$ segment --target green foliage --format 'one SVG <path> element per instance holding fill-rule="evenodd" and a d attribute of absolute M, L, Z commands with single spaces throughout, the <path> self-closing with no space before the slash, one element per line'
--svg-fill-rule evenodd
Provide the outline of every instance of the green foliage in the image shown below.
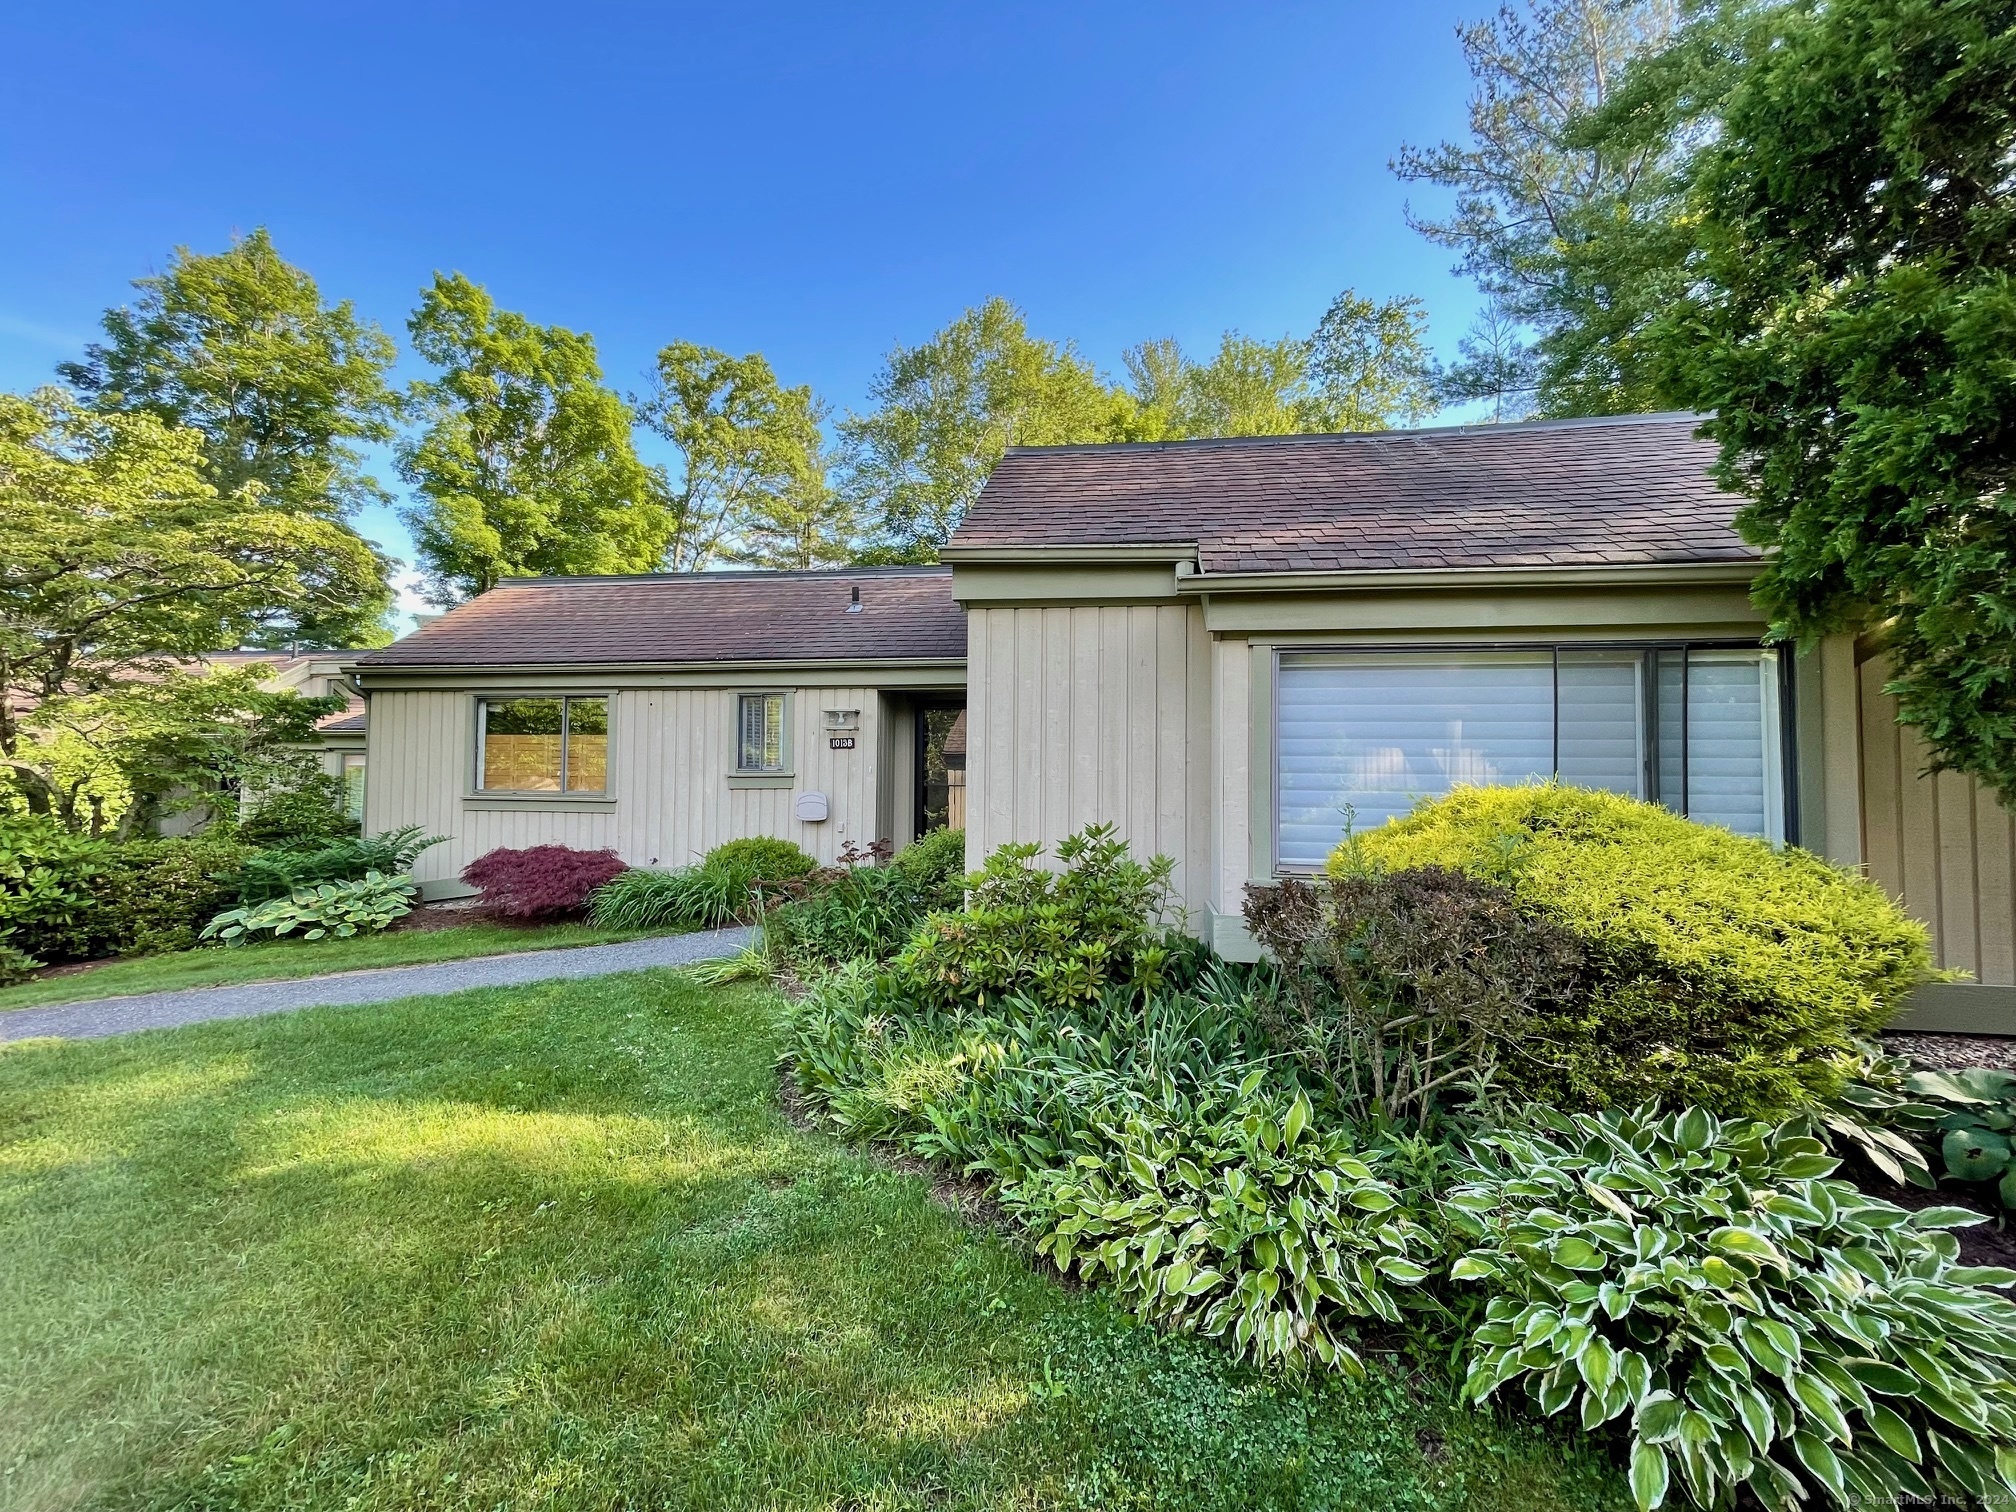
<path fill-rule="evenodd" d="M 356 835 L 357 826 L 343 811 L 344 790 L 340 779 L 318 771 L 303 777 L 286 789 L 262 795 L 239 826 L 239 834 L 248 841 L 267 846 L 322 842 Z"/>
<path fill-rule="evenodd" d="M 1596 273 L 1583 249 L 1619 222 L 1628 223 L 1662 195 L 1658 169 L 1677 145 L 1661 137 L 1592 143 L 1585 134 L 1586 117 L 1610 102 L 1630 60 L 1652 54 L 1670 34 L 1683 9 L 1672 0 L 1621 0 L 1596 6 L 1576 0 L 1527 0 L 1457 29 L 1474 87 L 1468 103 L 1468 141 L 1402 148 L 1392 166 L 1400 179 L 1454 191 L 1454 206 L 1443 219 L 1408 218 L 1415 230 L 1459 255 L 1455 271 L 1473 278 L 1490 304 L 1448 386 L 1451 400 L 1488 398 L 1500 415 L 1535 404 L 1549 415 L 1624 413 L 1661 407 L 1647 357 L 1628 337 L 1656 307 L 1645 304 L 1649 289 Z M 1538 334 L 1538 367 L 1520 334 L 1522 327 Z"/>
<path fill-rule="evenodd" d="M 15 986 L 30 979 L 45 964 L 10 944 L 0 943 L 0 987 Z"/>
<path fill-rule="evenodd" d="M 0 819 L 0 941 L 46 960 L 64 961 L 182 949 L 193 943 L 203 922 L 234 898 L 236 873 L 251 849 L 227 836 L 131 841 L 120 844 L 79 836 L 47 820 L 18 816 Z"/>
<path fill-rule="evenodd" d="M 755 916 L 766 893 L 782 893 L 783 885 L 814 872 L 817 862 L 792 842 L 770 837 L 747 837 L 719 845 L 694 866 L 671 871 L 632 868 L 597 888 L 590 902 L 591 918 L 600 927 L 626 930 L 719 928 Z"/>
<path fill-rule="evenodd" d="M 322 842 L 309 841 L 298 846 L 267 849 L 246 858 L 237 876 L 238 901 L 253 905 L 325 882 L 359 880 L 373 870 L 389 875 L 407 872 L 420 854 L 447 837 L 426 835 L 422 826 L 415 825 L 365 838 L 341 836 Z"/>
<path fill-rule="evenodd" d="M 1037 1249 L 1064 1271 L 1104 1284 L 1145 1319 L 1227 1340 L 1234 1352 L 1262 1363 L 1317 1364 L 1354 1371 L 1363 1369 L 1340 1320 L 1370 1316 L 1397 1324 L 1402 1314 L 1387 1290 L 1427 1280 L 1435 1243 L 1425 1229 L 1401 1212 L 1394 1186 L 1378 1178 L 1342 1129 L 1315 1129 L 1310 1101 L 1299 1094 L 1286 1104 L 1257 1096 L 1267 1073 L 1255 1070 L 1242 1082 L 1237 1099 L 1205 1098 L 1157 1119 L 1140 1114 L 1100 1130 L 1107 1138 L 1066 1165 L 1043 1165 L 1002 1191 L 1007 1205 L 1039 1234 Z"/>
<path fill-rule="evenodd" d="M 1945 1230 L 1982 1221 L 1969 1211 L 1938 1207 L 1910 1213 L 1828 1178 L 1836 1163 L 1797 1128 L 1719 1121 L 1696 1108 L 1683 1114 L 1536 1115 L 1552 1135 L 1506 1130 L 1477 1141 L 1481 1165 L 1446 1201 L 1448 1219 L 1473 1245 L 1450 1273 L 1494 1293 L 1473 1343 L 1465 1390 L 1477 1402 L 1517 1380 L 1547 1414 L 1576 1407 L 1584 1429 L 1623 1420 L 1631 1433 L 1631 1484 L 1641 1509 L 1660 1505 L 1676 1489 L 1702 1507 L 1721 1505 L 1741 1486 L 1767 1508 L 1792 1508 L 1817 1491 L 1833 1500 L 2009 1496 L 2016 1487 L 2016 1387 L 2006 1362 L 2016 1356 L 2016 1305 L 1986 1289 L 2016 1283 L 2016 1271 L 1958 1266 L 1959 1242 Z"/>
<path fill-rule="evenodd" d="M 2016 1210 L 2016 1074 L 1997 1069 L 1913 1067 L 1909 1061 L 1872 1052 L 1866 1056 L 1859 1075 L 1844 1088 L 1841 1103 L 1826 1120 L 1894 1180 L 1932 1186 L 1937 1178 L 1991 1187 L 2003 1207 Z"/>
<path fill-rule="evenodd" d="M 1030 336 L 1022 311 L 998 296 L 966 312 L 919 347 L 894 349 L 870 385 L 871 413 L 844 417 L 838 428 L 847 453 L 843 489 L 865 512 L 895 559 L 929 561 L 950 535 L 1009 446 L 1111 440 L 1116 401 L 1098 375 L 1072 348 Z"/>
<path fill-rule="evenodd" d="M 774 961 L 787 961 L 798 968 L 836 965 L 860 957 L 885 961 L 901 950 L 928 915 L 961 906 L 964 856 L 964 831 L 938 829 L 910 844 L 884 865 L 846 864 L 810 875 L 764 915 L 764 947 Z"/>
<path fill-rule="evenodd" d="M 739 357 L 684 341 L 668 344 L 657 353 L 654 390 L 639 401 L 638 418 L 678 451 L 678 478 L 668 491 L 673 527 L 663 561 L 668 570 L 701 570 L 720 557 L 760 567 L 801 569 L 845 563 L 852 545 L 853 519 L 848 499 L 828 486 L 821 425 L 827 410 L 808 387 L 784 388 L 760 352 Z"/>
<path fill-rule="evenodd" d="M 631 410 L 604 384 L 592 338 L 497 309 L 487 292 L 460 274 L 437 274 L 408 323 L 415 350 L 442 373 L 412 385 L 408 403 L 425 428 L 398 446 L 398 470 L 423 501 L 408 514 L 433 601 L 449 606 L 512 575 L 647 573 L 657 567 L 676 524 L 662 499 L 662 483 L 634 454 Z"/>
<path fill-rule="evenodd" d="M 221 939 L 227 946 L 248 943 L 262 934 L 285 938 L 299 931 L 301 940 L 318 940 L 328 936 L 345 938 L 361 933 L 376 933 L 410 912 L 418 889 L 407 876 L 386 876 L 374 870 L 354 881 L 321 883 L 260 904 L 219 913 L 202 931 L 201 939 Z"/>
<path fill-rule="evenodd" d="M 1313 887 L 1295 879 L 1248 889 L 1245 922 L 1279 967 L 1282 989 L 1263 1016 L 1273 1039 L 1350 1117 L 1390 1124 L 1430 1125 L 1446 1103 L 1466 1104 L 1483 1111 L 1502 1100 L 1501 1063 L 1515 1089 L 1536 1071 L 1545 1077 L 1561 1053 L 1546 1023 L 1577 1003 L 1585 964 L 1582 943 L 1567 929 L 1522 910 L 1509 888 L 1434 865 L 1386 873 L 1352 870 Z"/>
<path fill-rule="evenodd" d="M 355 611 L 359 580 L 378 571 L 373 553 L 342 524 L 311 514 L 275 507 L 252 485 L 225 496 L 207 479 L 203 435 L 168 427 L 150 413 L 90 413 L 53 388 L 26 398 L 0 394 L 0 536 L 7 548 L 0 574 L 0 760 L 30 807 L 44 813 L 57 807 L 48 770 L 23 753 L 37 719 L 77 712 L 70 701 L 162 677 L 187 657 L 256 640 L 273 628 Z"/>
<path fill-rule="evenodd" d="M 281 259 L 265 228 L 257 228 L 222 254 L 202 255 L 178 247 L 163 274 L 137 279 L 137 307 L 108 310 L 103 319 L 106 341 L 88 346 L 84 362 L 60 364 L 59 371 L 101 413 L 150 415 L 165 426 L 193 430 L 202 437 L 203 475 L 225 497 L 255 485 L 265 506 L 336 522 L 358 505 L 387 497 L 363 471 L 355 442 L 388 442 L 394 400 L 384 379 L 397 354 L 391 341 L 376 325 L 358 319 L 349 301 L 326 306 L 313 277 Z M 268 625 L 269 644 L 371 645 L 388 639 L 382 620 L 392 604 L 388 562 L 367 547 L 328 564 L 336 570 L 310 611 Z"/>
<path fill-rule="evenodd" d="M 2016 446 L 2005 418 L 2016 404 L 2016 303 L 2009 256 L 2016 204 L 2006 156 L 2016 125 L 2016 41 L 2007 4 L 1924 0 L 1845 0 L 1839 3 L 1708 8 L 1672 52 L 1640 70 L 1631 110 L 1603 122 L 1602 140 L 1627 140 L 1645 118 L 1694 126 L 1704 142 L 1672 177 L 1671 245 L 1637 282 L 1663 298 L 1645 341 L 1657 364 L 1662 403 L 1704 412 L 1706 432 L 1721 443 L 1720 481 L 1749 498 L 1737 524 L 1766 553 L 1756 592 L 1780 634 L 1805 638 L 1845 628 L 1882 630 L 1903 720 L 1923 731 L 1938 765 L 1974 774 L 2016 801 L 2016 513 L 2009 505 Z M 1704 90 L 1702 69 L 1678 66 L 1691 51 L 1717 60 Z M 1646 232 L 1626 217 L 1613 233 L 1628 242 Z"/>
<path fill-rule="evenodd" d="M 1133 860 L 1111 824 L 1090 826 L 1057 844 L 1058 872 L 1036 865 L 1043 847 L 1033 844 L 1006 845 L 995 851 L 969 881 L 970 899 L 965 911 L 927 918 L 896 963 L 907 985 L 924 1002 L 984 1004 L 1024 992 L 1045 1003 L 1092 1002 L 1114 988 L 1148 994 L 1158 987 L 1186 949 L 1164 924 L 1173 861 L 1160 856 L 1145 864 Z"/>
<path fill-rule="evenodd" d="M 1558 1042 L 1557 1069 L 1527 1068 L 1519 1085 L 1532 1096 L 1563 1106 L 1624 1106 L 1651 1099 L 1756 1117 L 1816 1108 L 1838 1092 L 1857 1037 L 1878 1031 L 1931 970 L 1927 934 L 1873 885 L 1810 855 L 1687 821 L 1657 806 L 1602 792 L 1542 785 L 1462 789 L 1349 842 L 1330 861 L 1335 876 L 1371 868 L 1446 866 L 1503 882 L 1524 909 L 1573 931 L 1584 943 L 1588 986 L 1573 1010 L 1545 1015 L 1535 1029 Z"/>

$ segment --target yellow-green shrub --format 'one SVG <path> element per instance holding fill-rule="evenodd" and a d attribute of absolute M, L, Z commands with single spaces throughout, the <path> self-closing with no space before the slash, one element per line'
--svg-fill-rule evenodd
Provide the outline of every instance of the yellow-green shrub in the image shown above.
<path fill-rule="evenodd" d="M 1578 1009 L 1546 1027 L 1561 1051 L 1556 1068 L 1533 1093 L 1582 1106 L 1627 1104 L 1651 1098 L 1700 1104 L 1721 1113 L 1767 1116 L 1797 1108 L 1836 1090 L 1850 1039 L 1879 1031 L 1930 970 L 1928 934 L 1869 882 L 1796 848 L 1779 849 L 1620 795 L 1554 785 L 1461 789 L 1392 823 L 1349 840 L 1330 858 L 1333 871 L 1445 865 L 1504 882 L 1523 905 L 1568 927 L 1587 943 L 1596 973 L 1592 989 Z"/>

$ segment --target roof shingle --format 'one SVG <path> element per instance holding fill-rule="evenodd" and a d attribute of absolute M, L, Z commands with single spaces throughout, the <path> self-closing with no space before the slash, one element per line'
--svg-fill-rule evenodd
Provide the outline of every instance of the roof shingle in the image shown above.
<path fill-rule="evenodd" d="M 1406 431 L 1009 450 L 952 540 L 953 548 L 1194 544 L 1205 573 L 1358 571 L 1753 561 L 1759 555 L 1732 528 L 1737 499 L 1716 487 L 1709 474 L 1715 445 L 1695 436 L 1696 415 L 1660 415 Z"/>
<path fill-rule="evenodd" d="M 835 660 L 933 660 L 965 657 L 965 617 L 952 596 L 949 569 L 860 569 L 799 572 L 733 572 L 513 580 L 488 591 L 391 645 L 357 658 L 362 668 Z M 859 590 L 859 612 L 849 612 L 854 591 Z"/>

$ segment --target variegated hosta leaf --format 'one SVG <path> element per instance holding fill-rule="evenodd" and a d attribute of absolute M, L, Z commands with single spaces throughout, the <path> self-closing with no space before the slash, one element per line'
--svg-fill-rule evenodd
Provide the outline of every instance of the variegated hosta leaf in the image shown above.
<path fill-rule="evenodd" d="M 1828 1178 L 1833 1164 L 1814 1140 L 1795 1130 L 1643 1110 L 1549 1119 L 1548 1132 L 1513 1131 L 1483 1139 L 1470 1178 L 1446 1198 L 1445 1216 L 1474 1242 L 1448 1275 L 1494 1292 L 1473 1341 L 1465 1392 L 1474 1401 L 1521 1380 L 1541 1412 L 1573 1412 L 1589 1428 L 1621 1415 L 1632 1429 L 1631 1487 L 1640 1507 L 1726 1503 L 1741 1485 L 1769 1508 L 1923 1496 L 2016 1498 L 2016 1305 L 1992 1290 L 2016 1283 L 2016 1270 L 1959 1266 L 1951 1227 L 1980 1220 L 1969 1210 L 1930 1208 L 1911 1214 Z"/>

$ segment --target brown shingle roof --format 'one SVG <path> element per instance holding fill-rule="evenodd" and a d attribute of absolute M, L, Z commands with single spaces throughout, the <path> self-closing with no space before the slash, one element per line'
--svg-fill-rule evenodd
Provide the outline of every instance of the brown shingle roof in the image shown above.
<path fill-rule="evenodd" d="M 1195 543 L 1203 572 L 1281 572 L 1753 561 L 1758 555 L 1731 527 L 1738 499 L 1717 489 L 1707 472 L 1716 448 L 1694 436 L 1695 415 L 1659 415 L 1407 431 L 1010 450 L 953 538 L 953 548 Z"/>
<path fill-rule="evenodd" d="M 949 570 L 941 568 L 863 569 L 800 572 L 734 572 L 515 580 L 498 586 L 389 646 L 357 658 L 361 668 L 777 661 L 820 659 L 927 660 L 964 657 L 966 648 L 965 618 L 952 596 Z M 860 612 L 848 609 L 858 589 Z"/>

